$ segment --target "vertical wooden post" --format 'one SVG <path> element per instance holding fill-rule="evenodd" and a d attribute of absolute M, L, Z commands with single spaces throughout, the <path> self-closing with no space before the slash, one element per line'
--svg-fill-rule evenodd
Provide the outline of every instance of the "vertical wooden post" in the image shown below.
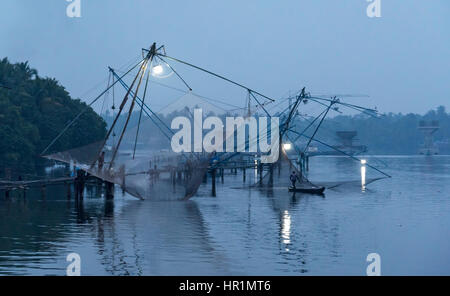
<path fill-rule="evenodd" d="M 78 177 L 75 177 L 74 182 L 74 186 L 75 200 L 78 200 L 79 198 L 79 181 Z"/>
<path fill-rule="evenodd" d="M 269 166 L 269 186 L 273 186 L 273 165 L 272 162 Z"/>
<path fill-rule="evenodd" d="M 243 171 L 243 181 L 245 184 L 246 180 L 246 169 L 244 166 Z"/>
<path fill-rule="evenodd" d="M 262 185 L 263 173 L 263 164 L 261 163 L 259 163 L 258 169 L 259 177 L 259 181 L 260 185 Z"/>
<path fill-rule="evenodd" d="M 119 175 L 121 175 L 122 179 L 122 185 L 121 183 L 122 192 L 123 196 L 125 194 L 126 182 L 126 177 L 125 166 L 123 163 L 119 168 Z"/>
<path fill-rule="evenodd" d="M 80 200 L 83 200 L 84 199 L 84 195 L 85 183 L 87 176 L 85 172 L 83 170 L 82 175 L 80 179 Z"/>
<path fill-rule="evenodd" d="M 43 199 L 47 198 L 46 197 L 46 187 L 47 186 L 43 185 L 41 187 L 41 194 Z"/>
<path fill-rule="evenodd" d="M 223 185 L 224 181 L 224 169 L 222 169 L 224 168 L 220 169 L 221 173 L 221 182 Z"/>
<path fill-rule="evenodd" d="M 216 169 L 213 169 L 211 173 L 212 181 L 211 179 L 212 187 L 212 196 L 215 197 L 216 195 Z"/>
<path fill-rule="evenodd" d="M 114 183 L 109 182 L 105 181 L 106 193 L 106 199 L 110 200 L 113 199 L 114 199 Z"/>
<path fill-rule="evenodd" d="M 84 198 L 84 187 L 85 189 L 84 181 L 80 181 L 80 200 L 83 200 Z"/>
<path fill-rule="evenodd" d="M 71 186 L 70 182 L 67 182 L 67 199 L 70 200 L 71 198 Z"/>
<path fill-rule="evenodd" d="M 172 177 L 172 184 L 174 190 L 176 187 L 176 178 L 177 178 L 175 169 L 172 169 L 171 175 Z"/>

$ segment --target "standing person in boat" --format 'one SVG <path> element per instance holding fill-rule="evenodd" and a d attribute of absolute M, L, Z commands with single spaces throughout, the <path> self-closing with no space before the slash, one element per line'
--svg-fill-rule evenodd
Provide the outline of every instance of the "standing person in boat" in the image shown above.
<path fill-rule="evenodd" d="M 295 185 L 297 180 L 301 181 L 300 180 L 298 176 L 294 170 L 290 176 L 290 180 L 292 184 L 292 187 L 295 188 L 297 187 Z"/>

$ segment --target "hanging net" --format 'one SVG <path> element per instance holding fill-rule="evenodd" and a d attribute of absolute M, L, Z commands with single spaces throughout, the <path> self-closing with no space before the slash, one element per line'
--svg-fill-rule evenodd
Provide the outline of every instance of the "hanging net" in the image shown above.
<path fill-rule="evenodd" d="M 123 190 L 138 198 L 160 200 L 180 200 L 189 198 L 194 195 L 202 181 L 208 167 L 210 155 L 206 153 L 175 153 L 171 151 L 167 140 L 165 141 L 157 128 L 153 126 L 151 120 L 145 120 L 140 127 L 142 134 L 147 135 L 145 142 L 137 142 L 138 148 L 134 151 L 134 144 L 137 126 L 125 132 L 121 145 L 115 154 L 114 161 L 111 161 L 115 152 L 114 140 L 109 141 L 104 145 L 103 141 L 85 146 L 43 156 L 48 159 L 64 162 L 102 180 L 119 185 Z"/>

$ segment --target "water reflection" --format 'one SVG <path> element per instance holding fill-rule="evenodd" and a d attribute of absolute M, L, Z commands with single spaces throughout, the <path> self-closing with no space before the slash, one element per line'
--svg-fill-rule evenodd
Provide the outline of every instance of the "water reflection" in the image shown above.
<path fill-rule="evenodd" d="M 88 188 L 84 201 L 68 200 L 66 187 L 47 187 L 46 199 L 42 198 L 40 190 L 29 190 L 25 196 L 13 196 L 8 200 L 0 199 L 0 274 L 38 274 L 64 275 L 67 264 L 65 258 L 69 252 L 79 252 L 83 259 L 83 275 L 169 275 L 266 274 L 270 275 L 297 274 L 363 274 L 366 267 L 365 257 L 369 251 L 378 250 L 386 259 L 385 274 L 449 274 L 447 263 L 450 256 L 447 236 L 450 223 L 449 175 L 450 159 L 442 157 L 430 164 L 427 158 L 389 158 L 391 172 L 395 177 L 395 181 L 389 180 L 369 184 L 363 196 L 360 189 L 365 187 L 362 166 L 352 163 L 347 166 L 339 160 L 336 166 L 330 165 L 333 159 L 317 159 L 311 164 L 312 180 L 328 180 L 331 170 L 337 167 L 343 171 L 339 178 L 356 180 L 354 188 L 339 187 L 339 191 L 327 190 L 325 197 L 286 192 L 288 178 L 275 179 L 273 188 L 233 189 L 242 183 L 242 176 L 226 176 L 224 185 L 219 185 L 216 198 L 210 198 L 210 184 L 204 184 L 199 195 L 188 202 L 161 202 L 141 201 L 116 194 L 115 201 L 105 201 L 96 188 Z M 425 253 L 433 264 L 420 265 L 420 257 L 410 255 Z M 404 241 L 410 242 L 406 253 Z"/>
<path fill-rule="evenodd" d="M 102 255 L 102 263 L 108 272 L 115 275 L 139 274 L 202 274 L 206 270 L 214 274 L 225 272 L 227 264 L 225 259 L 210 240 L 207 230 L 204 225 L 202 216 L 195 202 L 162 202 L 140 201 L 129 203 L 122 208 L 120 213 L 112 219 L 104 219 L 104 223 L 97 225 L 102 227 L 102 241 L 107 241 L 98 247 Z M 198 270 L 194 269 L 196 265 L 201 266 Z M 185 265 L 179 263 L 185 261 Z"/>
<path fill-rule="evenodd" d="M 282 217 L 282 231 L 281 229 L 282 235 L 283 243 L 287 245 L 290 244 L 290 240 L 291 222 L 291 216 L 290 216 L 288 211 L 286 210 L 285 210 Z M 286 251 L 289 251 L 288 246 L 286 246 Z"/>
<path fill-rule="evenodd" d="M 362 192 L 365 192 L 366 188 L 366 168 L 365 164 L 366 162 L 365 160 L 361 160 L 361 184 Z"/>

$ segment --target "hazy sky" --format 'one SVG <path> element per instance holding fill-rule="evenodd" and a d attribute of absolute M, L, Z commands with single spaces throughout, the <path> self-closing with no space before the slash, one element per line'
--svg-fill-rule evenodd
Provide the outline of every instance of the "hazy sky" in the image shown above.
<path fill-rule="evenodd" d="M 444 104 L 450 110 L 450 0 L 382 0 L 381 18 L 368 18 L 366 14 L 367 0 L 297 0 L 293 1 L 211 0 L 170 1 L 136 0 L 81 0 L 82 17 L 77 19 L 66 17 L 66 0 L 2 0 L 0 12 L 0 57 L 8 57 L 12 62 L 29 61 L 32 67 L 37 68 L 41 76 L 48 76 L 57 78 L 74 97 L 79 97 L 107 78 L 107 66 L 120 67 L 138 56 L 142 47 L 149 47 L 153 41 L 165 45 L 169 54 L 215 71 L 243 83 L 276 99 L 304 86 L 313 93 L 334 93 L 369 94 L 371 99 L 358 99 L 361 104 L 372 107 L 376 105 L 381 112 L 423 112 Z M 238 95 L 204 82 L 202 75 L 182 67 L 180 70 L 196 91 L 209 96 L 227 99 L 234 104 L 242 105 L 246 94 Z M 95 91 L 82 99 L 89 100 L 95 95 Z"/>

